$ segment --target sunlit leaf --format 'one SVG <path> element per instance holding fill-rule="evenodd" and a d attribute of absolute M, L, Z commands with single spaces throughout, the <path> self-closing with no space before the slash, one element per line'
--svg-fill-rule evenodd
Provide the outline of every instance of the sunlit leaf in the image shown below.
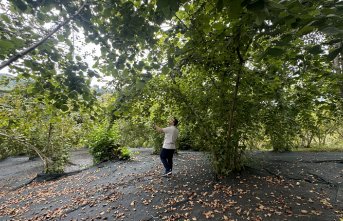
<path fill-rule="evenodd" d="M 340 47 L 335 49 L 328 54 L 328 56 L 327 56 L 329 61 L 333 60 L 334 59 L 338 56 L 339 53 L 343 53 L 342 52 L 343 47 L 342 46 Z"/>

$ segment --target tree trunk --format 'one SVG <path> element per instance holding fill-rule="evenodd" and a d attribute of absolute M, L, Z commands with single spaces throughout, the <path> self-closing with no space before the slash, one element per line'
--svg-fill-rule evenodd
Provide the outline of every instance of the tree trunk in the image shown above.
<path fill-rule="evenodd" d="M 342 53 L 339 53 L 335 59 L 333 61 L 333 66 L 336 71 L 337 74 L 340 80 L 339 85 L 340 89 L 340 93 L 342 100 L 343 98 L 343 57 Z M 336 49 L 337 48 L 341 47 L 341 44 L 343 43 L 339 43 L 336 45 Z"/>
<path fill-rule="evenodd" d="M 49 123 L 49 126 L 47 140 L 47 144 L 45 148 L 44 146 L 44 150 L 50 150 L 51 142 L 52 133 L 53 127 L 52 123 Z"/>

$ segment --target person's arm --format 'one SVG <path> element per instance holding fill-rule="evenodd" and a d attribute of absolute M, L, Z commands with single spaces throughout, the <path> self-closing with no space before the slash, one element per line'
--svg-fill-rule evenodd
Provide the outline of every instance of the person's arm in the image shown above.
<path fill-rule="evenodd" d="M 154 125 L 155 130 L 162 133 L 163 131 L 164 133 L 163 129 L 156 125 Z"/>

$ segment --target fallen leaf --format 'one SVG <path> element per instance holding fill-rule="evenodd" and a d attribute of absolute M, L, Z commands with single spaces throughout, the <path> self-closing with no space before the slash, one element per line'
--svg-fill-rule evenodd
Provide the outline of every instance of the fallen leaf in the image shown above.
<path fill-rule="evenodd" d="M 290 215 L 294 213 L 289 209 L 285 209 L 287 210 L 285 212 Z"/>
<path fill-rule="evenodd" d="M 308 214 L 308 211 L 306 210 L 301 210 L 301 213 L 304 214 Z"/>
<path fill-rule="evenodd" d="M 203 212 L 203 214 L 207 219 L 215 217 L 214 216 L 214 212 L 213 211 L 209 211 L 207 212 Z"/>

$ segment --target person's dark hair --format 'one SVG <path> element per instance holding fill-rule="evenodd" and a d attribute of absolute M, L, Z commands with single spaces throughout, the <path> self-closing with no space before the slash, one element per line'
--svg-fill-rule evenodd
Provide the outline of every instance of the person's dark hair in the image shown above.
<path fill-rule="evenodd" d="M 178 125 L 178 121 L 175 117 L 173 121 L 174 122 L 174 126 L 177 126 Z"/>

